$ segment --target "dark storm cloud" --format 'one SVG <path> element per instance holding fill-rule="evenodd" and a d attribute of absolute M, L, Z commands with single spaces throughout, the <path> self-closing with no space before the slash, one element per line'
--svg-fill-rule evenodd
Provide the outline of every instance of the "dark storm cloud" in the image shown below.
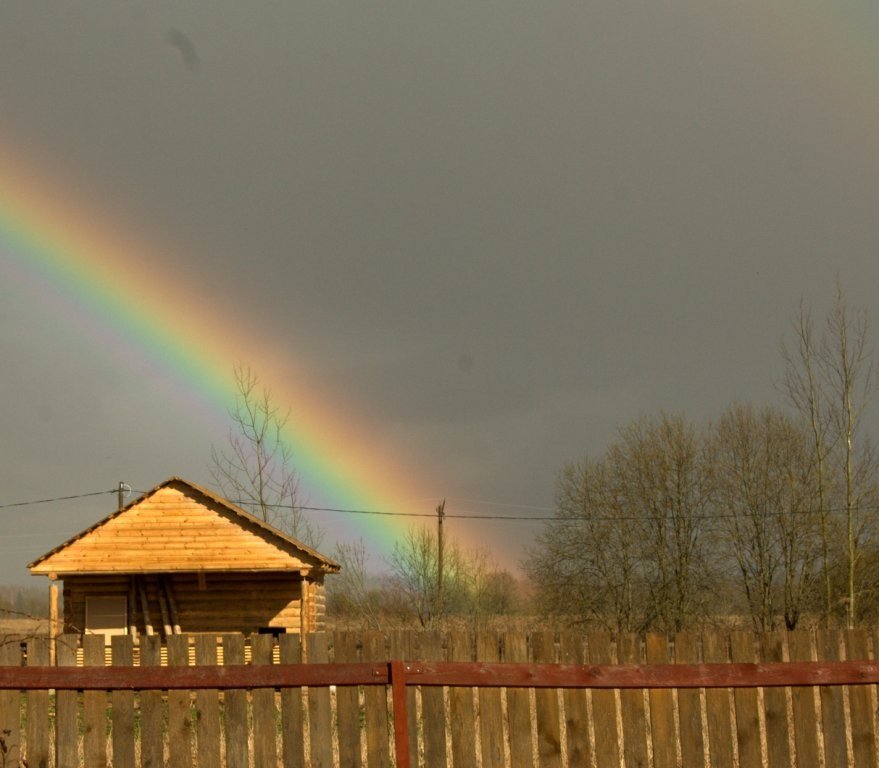
<path fill-rule="evenodd" d="M 16 0 L 0 7 L 0 138 L 58 169 L 58 179 L 169 248 L 155 255 L 157 276 L 183 281 L 210 298 L 230 322 L 241 316 L 279 351 L 325 384 L 326 392 L 398 443 L 400 461 L 434 468 L 437 495 L 550 504 L 554 473 L 563 463 L 597 450 L 630 418 L 662 408 L 708 419 L 732 400 L 770 400 L 779 340 L 801 295 L 822 302 L 839 271 L 859 305 L 871 301 L 877 273 L 879 90 L 858 78 L 858 51 L 845 51 L 840 30 L 806 14 L 690 2 L 359 4 L 180 3 L 169 5 L 68 2 L 48 13 Z M 26 369 L 5 382 L 23 405 L 6 426 L 21 438 L 11 461 L 17 475 L 32 479 L 47 439 L 57 455 L 52 477 L 63 489 L 86 476 L 112 483 L 136 468 L 148 486 L 175 472 L 202 481 L 212 438 L 201 426 L 176 437 L 174 451 L 156 456 L 162 433 L 177 433 L 185 416 L 153 395 L 150 369 L 120 367 L 94 351 L 79 360 L 30 319 L 39 314 L 6 291 L 34 349 L 64 361 L 64 388 L 42 375 L 49 363 L 26 356 L 5 311 L 0 350 Z M 118 440 L 126 447 L 108 461 L 106 446 Z M 90 397 L 101 405 L 70 421 Z"/>

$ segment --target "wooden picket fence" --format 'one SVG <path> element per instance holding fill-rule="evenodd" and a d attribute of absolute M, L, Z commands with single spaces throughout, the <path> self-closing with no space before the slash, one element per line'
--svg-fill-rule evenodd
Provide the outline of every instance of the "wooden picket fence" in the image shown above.
<path fill-rule="evenodd" d="M 0 638 L 0 767 L 126 766 L 187 768 L 297 766 L 467 768 L 571 768 L 708 766 L 712 768 L 878 766 L 877 697 L 879 636 L 864 630 L 755 634 L 745 632 L 611 637 L 605 633 L 397 633 L 346 632 L 300 636 L 171 636 L 163 649 L 158 637 L 142 638 L 136 650 L 129 637 L 113 637 L 108 666 L 103 637 L 64 635 L 56 639 L 54 667 L 47 638 Z"/>

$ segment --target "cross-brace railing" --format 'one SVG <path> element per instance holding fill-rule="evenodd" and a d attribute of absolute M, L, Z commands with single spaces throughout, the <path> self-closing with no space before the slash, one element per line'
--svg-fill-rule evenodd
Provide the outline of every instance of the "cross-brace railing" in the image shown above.
<path fill-rule="evenodd" d="M 879 684 L 879 663 L 868 661 L 621 665 L 591 665 L 394 661 L 377 663 L 348 663 L 166 667 L 0 667 L 0 690 L 166 690 L 247 689 L 341 686 L 391 686 L 396 760 L 397 768 L 409 768 L 409 737 L 406 689 L 410 686 L 583 689 L 660 689 L 788 687 Z"/>

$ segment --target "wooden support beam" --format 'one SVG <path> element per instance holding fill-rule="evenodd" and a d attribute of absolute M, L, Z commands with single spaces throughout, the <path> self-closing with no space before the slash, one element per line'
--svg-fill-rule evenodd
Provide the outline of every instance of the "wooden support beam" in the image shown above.
<path fill-rule="evenodd" d="M 144 619 L 145 629 L 146 636 L 152 636 L 154 632 L 149 610 L 147 594 L 143 582 L 138 579 L 137 582 L 137 586 L 140 597 L 142 611 Z"/>
<path fill-rule="evenodd" d="M 162 576 L 160 579 L 160 584 L 165 594 L 167 601 L 171 619 L 172 629 L 174 634 L 181 634 L 181 628 L 176 603 L 170 583 L 166 577 Z"/>
<path fill-rule="evenodd" d="M 128 611 L 128 631 L 135 642 L 138 634 L 137 625 L 137 596 L 136 587 L 137 577 L 129 576 Z"/>
<path fill-rule="evenodd" d="M 165 637 L 169 637 L 173 634 L 173 630 L 171 624 L 162 581 L 160 576 L 157 585 L 157 594 Z"/>
<path fill-rule="evenodd" d="M 49 620 L 50 642 L 50 664 L 55 665 L 55 649 L 56 637 L 61 634 L 59 623 L 59 589 L 56 581 L 51 581 L 49 587 Z"/>

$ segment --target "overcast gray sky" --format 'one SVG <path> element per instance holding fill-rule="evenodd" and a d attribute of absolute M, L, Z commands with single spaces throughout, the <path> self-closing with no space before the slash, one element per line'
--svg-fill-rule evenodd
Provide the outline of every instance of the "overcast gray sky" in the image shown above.
<path fill-rule="evenodd" d="M 106 209 L 107 219 L 168 246 L 150 256 L 153 274 L 216 306 L 229 328 L 244 326 L 322 389 L 322 397 L 379 431 L 389 458 L 456 513 L 549 514 L 556 471 L 565 463 L 600 451 L 626 421 L 664 409 L 705 421 L 734 401 L 778 402 L 771 383 L 781 369 L 778 345 L 802 296 L 822 310 L 839 275 L 854 306 L 871 307 L 879 274 L 879 56 L 879 9 L 870 3 L 646 1 L 536 2 L 130 2 L 5 0 L 0 6 L 0 151 L 47 169 L 58 190 Z M 0 283 L 0 353 L 3 391 L 0 504 L 103 490 L 123 479 L 142 491 L 175 474 L 208 485 L 210 445 L 223 439 L 223 414 L 192 416 L 168 370 L 134 345 L 120 352 L 75 301 L 13 261 L 7 243 Z M 21 580 L 27 562 L 113 509 L 113 498 L 1 509 L 0 581 Z M 516 565 L 535 523 L 489 522 L 463 530 L 463 543 L 487 545 L 504 564 Z M 326 547 L 361 532 L 349 519 L 325 515 Z M 137 283 L 117 288 L 135 296 Z"/>

